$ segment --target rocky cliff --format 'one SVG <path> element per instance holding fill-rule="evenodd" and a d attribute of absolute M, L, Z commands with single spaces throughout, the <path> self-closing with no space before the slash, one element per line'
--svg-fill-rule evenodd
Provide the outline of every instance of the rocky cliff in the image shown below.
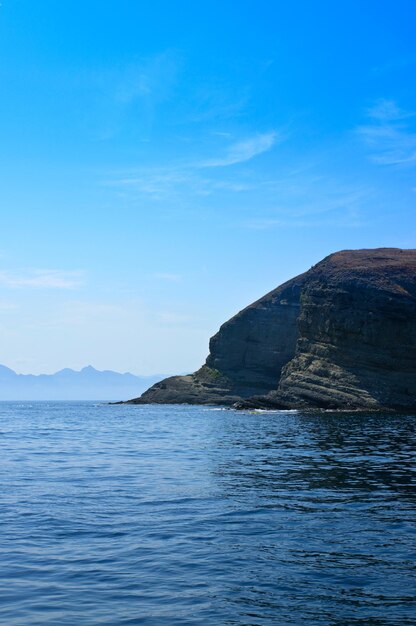
<path fill-rule="evenodd" d="M 333 408 L 375 408 L 416 409 L 416 250 L 378 249 L 339 252 L 331 255 L 305 273 L 287 282 L 248 307 L 224 324 L 210 342 L 210 353 L 204 366 L 192 375 L 168 378 L 152 387 L 132 403 L 154 403 L 239 404 L 243 406 Z"/>

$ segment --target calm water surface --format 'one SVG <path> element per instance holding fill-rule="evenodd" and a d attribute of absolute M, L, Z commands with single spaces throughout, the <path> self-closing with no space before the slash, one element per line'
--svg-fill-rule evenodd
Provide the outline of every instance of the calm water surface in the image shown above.
<path fill-rule="evenodd" d="M 0 624 L 9 626 L 92 625 L 267 625 L 324 624 L 336 626 L 416 624 L 416 527 L 415 418 L 409 416 L 238 412 L 201 407 L 101 406 L 90 403 L 0 403 L 0 531 Z"/>

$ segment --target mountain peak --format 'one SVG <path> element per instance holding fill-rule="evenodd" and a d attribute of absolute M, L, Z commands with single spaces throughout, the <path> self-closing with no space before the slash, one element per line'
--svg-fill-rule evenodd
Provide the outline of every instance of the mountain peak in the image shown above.
<path fill-rule="evenodd" d="M 136 376 L 130 373 L 124 374 L 108 370 L 102 371 L 97 370 L 91 365 L 86 366 L 79 371 L 69 368 L 65 368 L 53 374 L 47 374 L 35 375 L 17 374 L 9 368 L 0 364 L 0 400 L 94 400 L 113 401 L 131 397 L 135 394 L 143 392 L 148 386 L 161 379 L 163 376 Z"/>
<path fill-rule="evenodd" d="M 17 376 L 16 372 L 6 366 L 0 364 L 0 376 Z"/>

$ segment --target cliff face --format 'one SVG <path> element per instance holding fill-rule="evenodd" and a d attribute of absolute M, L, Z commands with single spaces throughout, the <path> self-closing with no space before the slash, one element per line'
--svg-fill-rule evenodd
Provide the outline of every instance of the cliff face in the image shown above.
<path fill-rule="evenodd" d="M 231 404 L 243 399 L 243 406 L 356 408 L 416 408 L 416 250 L 379 249 L 338 252 L 328 257 L 308 272 L 286 283 L 242 311 L 222 326 L 210 343 L 210 353 L 204 366 L 195 374 L 184 377 L 173 377 L 155 385 L 134 402 Z"/>
<path fill-rule="evenodd" d="M 284 369 L 275 397 L 284 404 L 341 408 L 345 406 L 366 407 L 416 408 L 416 251 L 376 250 L 337 253 L 321 263 L 311 272 L 302 295 L 301 313 L 298 320 L 300 335 L 295 356 Z"/>
<path fill-rule="evenodd" d="M 300 295 L 305 275 L 301 275 L 279 287 L 243 310 L 220 327 L 219 332 L 210 339 L 210 353 L 205 364 L 196 372 L 188 376 L 174 376 L 154 385 L 139 398 L 129 402 L 133 403 L 164 403 L 231 404 L 249 396 L 265 394 L 277 387 L 282 368 L 294 355 L 298 336 L 298 320 L 300 309 Z"/>

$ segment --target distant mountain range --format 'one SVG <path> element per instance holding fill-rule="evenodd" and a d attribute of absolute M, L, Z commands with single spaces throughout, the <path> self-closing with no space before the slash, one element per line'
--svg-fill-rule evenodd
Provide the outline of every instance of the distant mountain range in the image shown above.
<path fill-rule="evenodd" d="M 145 376 L 136 376 L 130 373 L 123 374 L 109 370 L 99 371 L 91 366 L 85 367 L 79 371 L 66 368 L 50 375 L 46 374 L 37 375 L 25 374 L 18 374 L 4 365 L 0 365 L 0 400 L 83 400 L 116 401 L 135 397 L 143 392 L 149 387 L 163 378 L 163 375 Z"/>

